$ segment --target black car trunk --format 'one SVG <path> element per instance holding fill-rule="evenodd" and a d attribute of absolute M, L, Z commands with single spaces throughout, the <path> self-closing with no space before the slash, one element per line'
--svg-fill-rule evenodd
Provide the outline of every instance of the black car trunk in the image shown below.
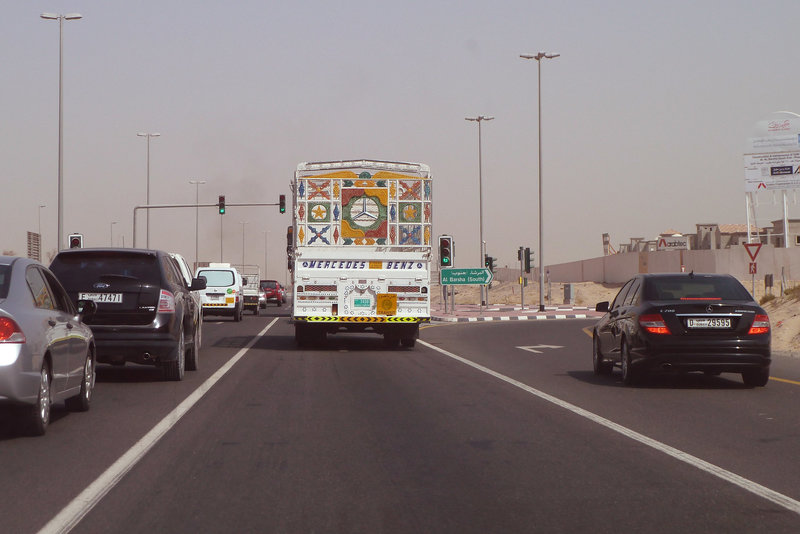
<path fill-rule="evenodd" d="M 73 300 L 85 299 L 94 300 L 97 305 L 97 311 L 88 323 L 92 325 L 146 325 L 152 323 L 157 313 L 162 285 L 156 255 L 148 253 L 126 253 L 122 251 L 83 251 L 81 255 L 62 254 L 58 256 L 51 266 L 51 270 L 56 274 Z"/>
<path fill-rule="evenodd" d="M 756 311 L 753 307 L 747 303 L 715 302 L 706 300 L 693 302 L 681 301 L 660 303 L 652 310 L 661 314 L 667 326 L 673 335 L 686 336 L 719 337 L 728 337 L 733 333 L 737 335 L 745 335 L 752 324 Z"/>

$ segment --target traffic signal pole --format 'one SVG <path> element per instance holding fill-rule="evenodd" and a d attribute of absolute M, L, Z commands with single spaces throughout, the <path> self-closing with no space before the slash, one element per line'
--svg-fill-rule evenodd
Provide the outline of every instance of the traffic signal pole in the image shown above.
<path fill-rule="evenodd" d="M 133 207 L 133 240 L 132 247 L 136 248 L 136 241 L 137 233 L 136 231 L 137 215 L 138 210 L 143 209 L 149 210 L 154 209 L 192 208 L 211 207 L 219 209 L 220 207 L 218 203 L 214 203 L 212 204 L 179 204 L 157 205 L 141 205 Z M 250 207 L 273 206 L 279 206 L 279 203 L 226 203 L 225 207 Z"/>

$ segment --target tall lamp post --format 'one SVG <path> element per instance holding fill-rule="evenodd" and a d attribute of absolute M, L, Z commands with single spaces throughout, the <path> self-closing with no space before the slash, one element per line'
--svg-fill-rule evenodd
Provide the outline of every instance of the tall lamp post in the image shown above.
<path fill-rule="evenodd" d="M 40 247 L 41 245 L 41 209 L 46 207 L 47 206 L 43 204 L 39 204 L 41 205 L 38 205 L 38 231 L 40 238 Z"/>
<path fill-rule="evenodd" d="M 527 60 L 533 59 L 537 61 L 538 79 L 538 172 L 539 183 L 538 185 L 539 193 L 539 292 L 540 296 L 539 311 L 545 311 L 544 298 L 544 272 L 543 249 L 543 214 L 542 191 L 542 143 L 541 126 L 542 122 L 541 103 L 541 59 L 552 59 L 560 56 L 560 54 L 546 53 L 541 51 L 535 55 L 522 54 L 520 57 Z"/>
<path fill-rule="evenodd" d="M 59 24 L 59 92 L 58 115 L 58 179 L 57 222 L 57 247 L 59 251 L 62 250 L 63 240 L 63 20 L 78 20 L 82 18 L 82 15 L 75 13 L 63 15 L 62 14 L 42 13 L 40 17 L 47 20 L 58 20 Z"/>
<path fill-rule="evenodd" d="M 137 132 L 137 136 L 142 137 L 146 137 L 147 141 L 146 162 L 146 205 L 150 206 L 150 142 L 151 138 L 160 136 L 160 133 Z M 148 207 L 146 218 L 146 248 L 150 247 L 149 243 L 150 231 L 149 222 L 150 224 L 150 212 Z"/>
<path fill-rule="evenodd" d="M 190 180 L 189 183 L 196 186 L 196 216 L 195 235 L 196 239 L 195 248 L 195 262 L 194 266 L 196 270 L 199 265 L 199 198 L 199 185 L 205 184 L 207 181 L 195 180 Z"/>
<path fill-rule="evenodd" d="M 244 269 L 245 261 L 245 225 L 248 223 L 245 221 L 239 221 L 242 226 L 242 269 Z"/>
<path fill-rule="evenodd" d="M 485 254 L 485 243 L 483 239 L 483 212 L 482 189 L 482 150 L 481 122 L 485 120 L 487 121 L 495 119 L 493 116 L 486 116 L 480 115 L 476 117 L 466 117 L 465 120 L 470 121 L 477 122 L 478 128 L 479 181 L 479 265 L 483 265 Z M 485 288 L 482 284 L 480 292 L 481 298 L 481 306 L 486 306 Z"/>

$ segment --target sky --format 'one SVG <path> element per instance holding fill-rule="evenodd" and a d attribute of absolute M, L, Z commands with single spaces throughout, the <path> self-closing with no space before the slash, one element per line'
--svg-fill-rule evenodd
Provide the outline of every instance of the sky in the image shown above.
<path fill-rule="evenodd" d="M 800 71 L 797 67 L 800 3 L 795 0 L 740 1 L 521 1 L 367 0 L 267 2 L 248 0 L 215 1 L 30 0 L 5 2 L 0 27 L 0 176 L 6 193 L 0 196 L 0 249 L 26 255 L 26 232 L 42 230 L 44 258 L 57 247 L 59 22 L 40 19 L 40 13 L 81 13 L 83 19 L 64 22 L 63 59 L 64 234 L 83 233 L 86 246 L 133 245 L 133 207 L 147 203 L 147 141 L 136 132 L 160 132 L 150 143 L 150 204 L 179 204 L 214 203 L 222 193 L 230 203 L 276 203 L 281 192 L 291 198 L 289 186 L 298 162 L 367 158 L 429 164 L 434 182 L 434 235 L 454 235 L 457 266 L 479 266 L 479 203 L 482 196 L 484 240 L 499 265 L 516 266 L 519 246 L 539 249 L 539 155 L 542 161 L 543 251 L 545 265 L 602 256 L 602 233 L 609 233 L 614 247 L 636 236 L 650 239 L 667 230 L 694 232 L 697 223 L 745 224 L 743 151 L 757 124 L 776 111 L 800 112 Z M 268 265 L 265 277 L 286 280 L 285 232 L 291 216 L 269 207 L 230 207 L 221 219 L 214 207 L 199 210 L 199 260 L 233 262 Z M 195 208 L 151 211 L 149 246 L 183 254 L 190 263 L 195 260 Z M 768 191 L 757 196 L 756 223 L 763 227 L 782 217 L 781 197 Z M 518 57 L 540 51 L 561 54 L 541 64 L 541 96 L 536 62 Z M 482 193 L 479 189 L 478 127 L 465 117 L 495 116 L 481 125 Z M 145 246 L 144 216 L 138 216 L 136 246 Z M 789 217 L 800 217 L 794 193 L 789 193 Z"/>

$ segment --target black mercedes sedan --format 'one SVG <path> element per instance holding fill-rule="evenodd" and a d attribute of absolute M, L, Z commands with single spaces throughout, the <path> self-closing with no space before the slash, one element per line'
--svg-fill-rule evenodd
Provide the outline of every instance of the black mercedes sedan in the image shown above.
<path fill-rule="evenodd" d="M 593 368 L 596 375 L 610 374 L 614 366 L 621 367 L 623 384 L 632 385 L 647 373 L 676 371 L 681 372 L 701 371 L 709 374 L 740 373 L 745 384 L 752 387 L 766 385 L 769 379 L 771 356 L 771 330 L 768 316 L 739 281 L 731 275 L 717 274 L 678 273 L 674 274 L 639 274 L 624 284 L 612 302 L 599 302 L 595 310 L 606 312 L 593 329 Z"/>

